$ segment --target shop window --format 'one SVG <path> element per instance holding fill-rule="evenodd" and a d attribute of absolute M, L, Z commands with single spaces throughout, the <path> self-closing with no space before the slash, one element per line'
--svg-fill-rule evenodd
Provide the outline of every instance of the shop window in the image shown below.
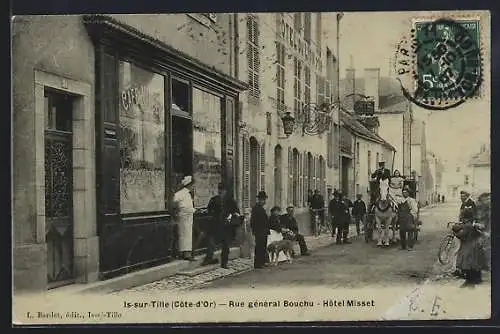
<path fill-rule="evenodd" d="M 214 95 L 196 88 L 193 88 L 193 136 L 194 158 L 194 178 L 196 182 L 195 189 L 194 203 L 195 207 L 206 207 L 211 197 L 217 195 L 217 185 L 222 182 L 222 139 L 221 116 L 222 105 L 220 97 Z"/>
<path fill-rule="evenodd" d="M 177 79 L 172 79 L 171 88 L 171 94 L 172 98 L 171 105 L 172 137 L 171 136 L 172 158 L 172 184 L 174 192 L 178 186 L 180 181 L 184 176 L 193 175 L 193 129 L 192 114 L 189 101 L 189 96 L 190 88 L 188 83 Z"/>
<path fill-rule="evenodd" d="M 122 213 L 158 211 L 165 209 L 165 177 L 166 173 L 165 156 L 164 109 L 164 76 L 145 70 L 128 62 L 120 61 L 119 66 L 119 88 L 120 96 L 119 111 L 120 129 L 119 133 L 120 151 L 120 200 Z"/>

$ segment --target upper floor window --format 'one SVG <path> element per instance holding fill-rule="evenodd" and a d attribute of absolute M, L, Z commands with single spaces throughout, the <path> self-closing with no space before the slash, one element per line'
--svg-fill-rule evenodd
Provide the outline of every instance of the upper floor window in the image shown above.
<path fill-rule="evenodd" d="M 301 61 L 297 58 L 294 58 L 294 108 L 295 118 L 297 118 L 302 106 L 302 75 L 301 77 L 302 71 L 302 65 Z"/>
<path fill-rule="evenodd" d="M 248 37 L 247 46 L 248 73 L 249 93 L 252 96 L 257 98 L 260 97 L 260 34 L 258 22 L 256 17 L 252 15 L 248 15 L 247 20 L 247 33 Z"/>
<path fill-rule="evenodd" d="M 276 95 L 277 103 L 277 108 L 279 112 L 284 111 L 285 107 L 285 46 L 281 43 L 277 43 L 277 97 Z"/>

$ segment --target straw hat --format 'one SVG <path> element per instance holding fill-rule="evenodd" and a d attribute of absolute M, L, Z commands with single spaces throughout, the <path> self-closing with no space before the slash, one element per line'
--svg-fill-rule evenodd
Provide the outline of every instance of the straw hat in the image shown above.
<path fill-rule="evenodd" d="M 189 185 L 193 183 L 193 181 L 192 176 L 188 175 L 190 176 L 185 176 L 181 181 L 181 183 L 184 187 Z"/>

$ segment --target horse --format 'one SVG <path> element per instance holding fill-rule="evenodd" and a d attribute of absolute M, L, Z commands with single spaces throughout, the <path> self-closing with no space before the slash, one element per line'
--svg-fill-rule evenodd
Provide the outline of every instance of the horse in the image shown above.
<path fill-rule="evenodd" d="M 377 246 L 390 246 L 390 239 L 395 240 L 396 229 L 395 226 L 397 215 L 391 204 L 389 197 L 383 198 L 379 195 L 375 203 L 375 220 L 378 232 Z M 390 238 L 390 232 L 392 226 L 392 238 Z"/>

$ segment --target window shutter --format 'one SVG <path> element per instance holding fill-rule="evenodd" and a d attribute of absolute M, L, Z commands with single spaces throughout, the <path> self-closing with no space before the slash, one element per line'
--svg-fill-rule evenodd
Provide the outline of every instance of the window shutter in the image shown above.
<path fill-rule="evenodd" d="M 293 156 L 292 149 L 290 146 L 288 149 L 288 170 L 289 174 L 288 187 L 288 203 L 293 203 Z"/>
<path fill-rule="evenodd" d="M 309 177 L 309 173 L 307 163 L 307 151 L 304 151 L 303 154 L 302 164 L 303 166 L 303 200 L 304 206 L 307 206 L 308 194 Z"/>
<path fill-rule="evenodd" d="M 249 208 L 250 206 L 249 187 L 250 189 L 250 145 L 248 137 L 244 135 L 243 142 L 243 173 L 242 200 L 244 208 Z"/>
<path fill-rule="evenodd" d="M 316 156 L 313 158 L 314 170 L 314 189 L 319 189 L 318 186 L 318 159 Z"/>
<path fill-rule="evenodd" d="M 303 180 L 304 176 L 303 174 L 302 153 L 299 153 L 297 162 L 298 166 L 299 180 L 298 189 L 297 204 L 301 205 L 300 204 L 302 203 L 303 193 Z"/>
<path fill-rule="evenodd" d="M 266 186 L 265 175 L 265 142 L 263 142 L 260 146 L 260 150 L 259 155 L 260 161 L 259 165 L 260 173 L 260 190 L 266 191 L 265 190 Z"/>
<path fill-rule="evenodd" d="M 327 185 L 326 168 L 326 162 L 323 160 L 322 168 L 323 172 L 322 178 L 323 176 L 323 195 L 326 200 L 327 196 Z"/>

